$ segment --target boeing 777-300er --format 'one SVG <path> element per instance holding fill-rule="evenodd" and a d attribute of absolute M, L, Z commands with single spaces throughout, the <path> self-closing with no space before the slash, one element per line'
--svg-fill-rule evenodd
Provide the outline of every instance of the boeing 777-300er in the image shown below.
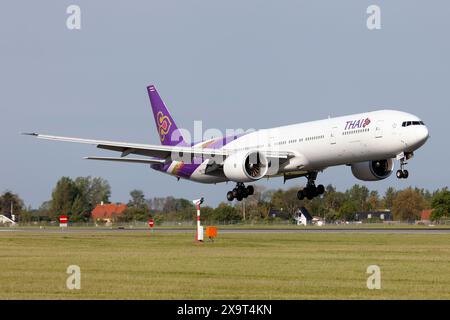
<path fill-rule="evenodd" d="M 282 177 L 286 180 L 301 177 L 307 177 L 306 187 L 298 191 L 298 199 L 311 199 L 324 193 L 325 189 L 323 185 L 315 186 L 318 173 L 332 166 L 346 165 L 351 167 L 351 171 L 356 178 L 365 181 L 375 181 L 388 178 L 393 173 L 395 160 L 400 161 L 400 168 L 396 173 L 398 179 L 407 178 L 409 174 L 404 167 L 417 149 L 424 145 L 429 137 L 428 130 L 423 121 L 416 116 L 405 112 L 390 110 L 382 110 L 284 126 L 216 138 L 194 143 L 184 138 L 153 85 L 147 87 L 161 145 L 142 144 L 74 138 L 31 133 L 25 133 L 42 139 L 91 144 L 103 149 L 121 152 L 121 157 L 85 157 L 87 159 L 149 164 L 152 169 L 163 172 L 176 177 L 209 184 L 231 181 L 236 183 L 236 187 L 225 195 L 229 201 L 236 199 L 240 201 L 255 192 L 253 186 L 243 184 L 254 182 L 263 178 Z M 138 158 L 127 158 L 131 154 L 145 156 Z"/>

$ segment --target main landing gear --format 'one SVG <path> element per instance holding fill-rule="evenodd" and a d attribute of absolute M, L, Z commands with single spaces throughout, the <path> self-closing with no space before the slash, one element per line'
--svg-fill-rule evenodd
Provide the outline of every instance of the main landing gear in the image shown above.
<path fill-rule="evenodd" d="M 232 190 L 227 193 L 227 200 L 232 202 L 235 198 L 239 201 L 241 201 L 249 196 L 254 194 L 254 187 L 250 185 L 246 187 L 245 187 L 244 183 L 237 183 L 236 187 Z"/>
<path fill-rule="evenodd" d="M 308 180 L 306 187 L 303 189 L 298 191 L 297 196 L 298 200 L 304 200 L 306 197 L 309 201 L 316 197 L 325 193 L 325 187 L 322 185 L 318 185 L 316 188 L 315 181 L 317 177 L 317 172 L 315 172 L 307 175 L 306 176 Z"/>
<path fill-rule="evenodd" d="M 399 169 L 396 173 L 397 178 L 400 179 L 407 179 L 409 177 L 409 173 L 407 169 L 406 171 L 404 168 L 405 165 L 407 165 L 406 159 L 405 157 L 400 159 L 400 171 Z"/>

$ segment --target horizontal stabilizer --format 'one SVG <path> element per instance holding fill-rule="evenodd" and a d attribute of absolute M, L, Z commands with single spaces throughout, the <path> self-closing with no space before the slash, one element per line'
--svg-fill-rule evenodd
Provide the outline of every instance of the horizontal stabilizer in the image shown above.
<path fill-rule="evenodd" d="M 158 159 L 149 159 L 129 158 L 107 157 L 86 157 L 83 159 L 94 160 L 110 161 L 123 162 L 135 163 L 154 164 L 164 164 L 165 162 L 164 160 Z"/>

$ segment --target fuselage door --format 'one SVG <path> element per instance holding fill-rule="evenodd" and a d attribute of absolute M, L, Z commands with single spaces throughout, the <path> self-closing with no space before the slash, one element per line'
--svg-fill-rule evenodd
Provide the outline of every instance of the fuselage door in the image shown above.
<path fill-rule="evenodd" d="M 271 136 L 273 135 L 269 136 L 268 143 L 267 145 L 268 149 L 275 149 L 275 136 Z"/>
<path fill-rule="evenodd" d="M 377 120 L 375 131 L 375 138 L 382 138 L 383 136 L 383 130 L 384 120 L 379 120 L 378 122 Z"/>
<path fill-rule="evenodd" d="M 336 126 L 331 129 L 330 138 L 330 144 L 335 145 L 337 143 L 338 127 Z"/>

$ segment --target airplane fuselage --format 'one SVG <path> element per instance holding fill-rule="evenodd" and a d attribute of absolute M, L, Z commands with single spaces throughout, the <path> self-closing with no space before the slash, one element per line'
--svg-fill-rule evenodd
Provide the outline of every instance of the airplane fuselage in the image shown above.
<path fill-rule="evenodd" d="M 376 111 L 332 118 L 254 131 L 223 143 L 223 138 L 218 138 L 207 141 L 203 141 L 194 145 L 195 147 L 206 145 L 210 148 L 216 148 L 235 152 L 247 150 L 279 150 L 288 151 L 296 155 L 279 166 L 278 170 L 267 177 L 313 171 L 319 171 L 332 166 L 347 165 L 361 162 L 395 158 L 402 153 L 411 153 L 422 146 L 428 138 L 428 129 L 417 116 L 404 112 L 391 110 Z M 208 163 L 208 159 L 200 163 L 185 163 L 181 161 L 172 161 L 164 165 L 151 165 L 155 169 L 182 178 L 204 183 L 216 183 L 228 181 L 227 177 L 204 174 Z"/>

